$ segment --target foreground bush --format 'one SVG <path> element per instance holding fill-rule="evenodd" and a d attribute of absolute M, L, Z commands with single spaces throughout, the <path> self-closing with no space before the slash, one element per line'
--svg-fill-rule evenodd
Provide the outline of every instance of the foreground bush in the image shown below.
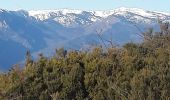
<path fill-rule="evenodd" d="M 29 51 L 26 56 L 26 61 L 24 69 L 20 69 L 19 67 L 15 66 L 8 72 L 4 74 L 0 74 L 0 99 L 5 100 L 11 99 L 14 100 L 84 100 L 82 99 L 89 100 L 170 100 L 170 37 L 170 33 L 168 29 L 164 29 L 163 31 L 159 32 L 155 32 L 151 31 L 144 33 L 144 42 L 140 44 L 129 43 L 125 45 L 121 48 L 112 48 L 104 49 L 101 47 L 97 47 L 92 50 L 88 51 L 67 51 L 63 49 L 56 50 L 56 54 L 52 58 L 47 58 L 40 54 L 38 61 L 32 61 Z"/>

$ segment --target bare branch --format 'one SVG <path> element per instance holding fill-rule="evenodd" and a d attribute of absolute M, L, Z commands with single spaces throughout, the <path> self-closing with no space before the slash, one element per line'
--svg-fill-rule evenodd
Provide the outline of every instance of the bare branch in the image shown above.
<path fill-rule="evenodd" d="M 102 37 L 101 38 L 102 29 L 98 31 L 96 29 L 96 32 L 99 38 L 102 42 L 106 49 L 107 49 L 107 47 Z"/>

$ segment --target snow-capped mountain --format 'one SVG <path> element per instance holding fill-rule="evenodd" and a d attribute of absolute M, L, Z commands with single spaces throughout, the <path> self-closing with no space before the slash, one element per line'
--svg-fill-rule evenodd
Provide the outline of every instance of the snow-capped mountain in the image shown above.
<path fill-rule="evenodd" d="M 134 8 L 126 8 L 122 7 L 120 8 L 111 10 L 103 11 L 92 11 L 72 10 L 68 9 L 50 10 L 39 10 L 27 11 L 21 10 L 11 11 L 0 9 L 0 49 L 1 47 L 0 54 L 0 66 L 0 70 L 4 70 L 11 65 L 24 60 L 25 53 L 28 49 L 32 52 L 33 56 L 40 52 L 42 52 L 47 55 L 51 55 L 55 50 L 55 48 L 64 47 L 68 49 L 76 49 L 85 48 L 91 45 L 102 44 L 100 40 L 97 35 L 96 31 L 102 30 L 100 34 L 101 34 L 104 39 L 108 39 L 113 38 L 114 43 L 121 45 L 127 42 L 132 41 L 138 42 L 142 40 L 137 34 L 139 31 L 135 26 L 139 27 L 144 31 L 151 27 L 158 29 L 158 25 L 157 22 L 158 18 L 164 21 L 170 21 L 170 13 L 159 12 L 153 11 L 147 11 L 142 9 Z"/>
<path fill-rule="evenodd" d="M 80 24 L 85 25 L 90 24 L 97 21 L 101 20 L 110 16 L 113 15 L 121 16 L 130 19 L 128 20 L 137 21 L 144 21 L 148 22 L 153 21 L 150 19 L 156 19 L 158 18 L 166 20 L 169 19 L 170 13 L 157 12 L 151 11 L 147 11 L 142 9 L 134 8 L 128 8 L 122 7 L 117 9 L 105 11 L 91 11 L 73 10 L 66 9 L 54 10 L 47 10 L 33 11 L 29 11 L 29 16 L 32 16 L 39 20 L 43 21 L 47 20 L 52 19 L 57 22 L 65 26 L 72 26 L 72 23 Z M 143 20 L 144 19 L 146 20 Z"/>

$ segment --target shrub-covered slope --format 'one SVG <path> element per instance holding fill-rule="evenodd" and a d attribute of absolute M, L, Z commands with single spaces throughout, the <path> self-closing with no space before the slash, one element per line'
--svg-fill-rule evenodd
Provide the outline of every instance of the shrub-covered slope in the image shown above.
<path fill-rule="evenodd" d="M 141 34 L 145 39 L 143 43 L 139 44 L 129 43 L 125 45 L 121 48 L 107 48 L 97 47 L 92 50 L 86 51 L 67 51 L 63 49 L 58 49 L 53 57 L 49 58 L 44 57 L 41 53 L 39 56 L 39 60 L 33 61 L 29 52 L 27 53 L 26 57 L 26 61 L 24 69 L 20 69 L 17 65 L 8 72 L 0 75 L 0 99 L 5 100 L 71 100 L 135 100 L 170 100 L 170 36 L 170 32 L 166 24 L 163 25 L 161 25 L 161 32 L 154 32 L 151 30 L 147 32 Z"/>

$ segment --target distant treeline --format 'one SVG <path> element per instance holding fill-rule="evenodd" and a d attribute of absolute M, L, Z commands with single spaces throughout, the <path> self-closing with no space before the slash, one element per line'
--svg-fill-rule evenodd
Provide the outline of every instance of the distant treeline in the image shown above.
<path fill-rule="evenodd" d="M 109 47 L 111 48 L 96 47 L 92 50 L 86 51 L 68 51 L 61 49 L 56 50 L 56 54 L 52 57 L 48 58 L 40 54 L 37 61 L 32 60 L 30 52 L 27 52 L 26 56 L 26 60 L 24 69 L 20 69 L 17 65 L 12 68 L 6 73 L 0 75 L 0 100 L 170 100 L 170 32 L 168 26 L 170 25 L 167 23 L 160 23 L 161 32 L 154 32 L 151 28 L 146 32 L 139 34 L 145 39 L 141 44 L 129 43 L 126 44 L 122 47 Z"/>

